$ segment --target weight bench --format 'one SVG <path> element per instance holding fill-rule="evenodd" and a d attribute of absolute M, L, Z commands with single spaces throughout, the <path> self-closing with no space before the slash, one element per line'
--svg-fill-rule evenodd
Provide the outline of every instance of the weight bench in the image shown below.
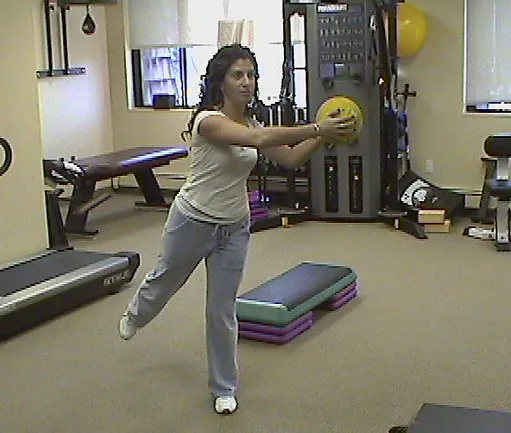
<path fill-rule="evenodd" d="M 509 166 L 511 155 L 511 134 L 497 134 L 488 137 L 485 141 L 484 146 L 487 155 L 495 159 L 495 168 L 493 176 L 484 181 L 488 196 L 497 198 L 497 202 L 494 221 L 494 228 L 490 229 L 483 229 L 475 227 L 467 227 L 464 232 L 465 235 L 478 238 L 495 240 L 496 247 L 497 251 L 511 251 L 510 225 L 509 216 L 509 209 L 511 197 L 511 181 L 509 175 Z"/>
<path fill-rule="evenodd" d="M 344 306 L 358 295 L 357 274 L 350 268 L 338 265 L 304 262 L 244 294 L 237 297 L 237 315 L 239 323 L 239 335 L 244 338 L 280 344 L 287 343 L 314 325 L 314 309 L 334 310 Z"/>
<path fill-rule="evenodd" d="M 71 161 L 71 165 L 78 167 L 79 175 L 75 175 L 72 182 L 73 190 L 65 222 L 66 233 L 76 234 L 95 235 L 99 231 L 86 229 L 86 224 L 89 212 L 111 196 L 108 194 L 94 197 L 96 182 L 111 179 L 122 176 L 133 174 L 144 196 L 145 202 L 137 202 L 136 206 L 155 207 L 168 207 L 153 171 L 154 168 L 167 165 L 174 160 L 184 158 L 189 155 L 186 147 L 139 147 Z"/>

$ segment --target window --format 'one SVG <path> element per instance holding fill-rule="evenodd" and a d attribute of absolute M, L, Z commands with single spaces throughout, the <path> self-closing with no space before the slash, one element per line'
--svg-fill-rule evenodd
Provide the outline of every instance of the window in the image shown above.
<path fill-rule="evenodd" d="M 218 48 L 214 45 L 179 48 L 172 47 L 137 50 L 132 54 L 134 77 L 135 96 L 138 89 L 139 96 L 134 98 L 138 107 L 153 107 L 153 95 L 171 95 L 172 105 L 176 107 L 193 107 L 199 102 L 200 78 L 206 69 L 207 63 Z M 259 91 L 260 99 L 266 104 L 270 104 L 278 100 L 280 91 L 283 59 L 283 48 L 281 43 L 263 45 L 260 50 L 254 49 L 260 70 Z"/>
<path fill-rule="evenodd" d="M 128 15 L 131 47 L 135 107 L 152 107 L 156 95 L 163 95 L 169 106 L 182 107 L 193 107 L 199 102 L 200 78 L 206 69 L 207 62 L 217 50 L 217 37 L 218 21 L 227 19 L 234 20 L 244 19 L 254 21 L 254 52 L 258 61 L 260 71 L 259 90 L 260 99 L 266 104 L 270 104 L 278 100 L 280 92 L 284 51 L 282 43 L 283 30 L 282 13 L 282 2 L 278 0 L 258 0 L 255 8 L 256 0 L 208 0 L 208 12 L 204 12 L 204 0 L 129 0 L 128 5 Z M 179 19 L 176 18 L 176 10 L 180 11 Z M 301 76 L 297 79 L 305 80 Z"/>
<path fill-rule="evenodd" d="M 181 106 L 185 104 L 184 89 L 185 89 L 183 76 L 182 59 L 186 54 L 181 48 L 159 48 L 143 50 L 140 59 L 141 65 L 140 69 L 141 73 L 140 77 L 142 88 L 143 106 L 151 106 L 155 104 L 153 97 L 156 95 L 167 95 L 172 96 L 173 105 Z"/>
<path fill-rule="evenodd" d="M 511 81 L 510 77 L 511 67 L 511 28 L 509 24 L 511 17 L 511 2 L 507 0 L 465 0 L 465 104 L 467 112 L 511 112 Z"/>

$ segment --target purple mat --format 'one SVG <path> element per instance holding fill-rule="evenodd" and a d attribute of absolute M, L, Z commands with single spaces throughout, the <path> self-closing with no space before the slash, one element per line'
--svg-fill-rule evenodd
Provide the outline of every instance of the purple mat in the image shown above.
<path fill-rule="evenodd" d="M 332 301 L 328 301 L 320 305 L 321 310 L 322 309 L 329 310 L 335 310 L 340 308 L 345 305 L 358 296 L 359 292 L 358 288 L 357 288 L 353 290 L 352 290 L 347 293 L 342 297 Z"/>
<path fill-rule="evenodd" d="M 276 335 L 285 335 L 293 331 L 297 327 L 308 321 L 314 321 L 314 313 L 310 311 L 295 320 L 284 326 L 273 325 L 269 324 L 265 324 L 253 322 L 241 321 L 239 323 L 239 331 L 250 331 L 260 333 Z"/>
<path fill-rule="evenodd" d="M 251 220 L 252 222 L 264 220 L 268 218 L 269 216 L 269 214 L 259 214 L 255 215 L 251 215 Z"/>
<path fill-rule="evenodd" d="M 258 199 L 254 199 L 256 200 L 249 200 L 249 203 L 250 207 L 258 207 L 265 206 L 266 204 L 265 202 Z"/>
<path fill-rule="evenodd" d="M 256 190 L 252 191 L 249 191 L 248 193 L 249 201 L 252 202 L 260 202 L 261 200 L 261 196 L 260 191 Z"/>
<path fill-rule="evenodd" d="M 251 216 L 253 217 L 262 216 L 260 215 L 267 216 L 269 213 L 269 209 L 265 208 L 260 208 L 262 209 L 252 209 L 250 212 Z"/>
<path fill-rule="evenodd" d="M 354 282 L 343 290 L 338 292 L 334 295 L 323 302 L 325 303 L 334 302 L 345 297 L 349 293 L 350 293 L 358 288 L 358 286 L 357 282 Z"/>
<path fill-rule="evenodd" d="M 279 335 L 260 333 L 253 331 L 240 330 L 239 335 L 244 338 L 254 340 L 270 343 L 280 344 L 284 344 L 289 342 L 313 326 L 313 320 L 309 318 L 309 320 L 294 328 L 288 333 L 284 335 Z"/>

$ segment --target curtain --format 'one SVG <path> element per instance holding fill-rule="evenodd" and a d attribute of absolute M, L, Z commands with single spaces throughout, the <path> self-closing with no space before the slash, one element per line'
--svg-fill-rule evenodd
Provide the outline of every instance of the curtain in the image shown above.
<path fill-rule="evenodd" d="M 254 46 L 254 25 L 253 21 L 241 20 L 222 20 L 218 22 L 218 38 L 217 43 L 218 47 L 230 44 L 237 43 L 253 48 Z"/>
<path fill-rule="evenodd" d="M 511 81 L 510 77 L 511 65 L 511 27 L 509 23 L 511 19 L 511 0 L 465 0 L 466 22 L 465 35 L 466 43 L 466 77 L 465 81 L 466 91 L 466 105 L 478 105 L 490 102 L 511 101 Z"/>
<path fill-rule="evenodd" d="M 254 45 L 257 46 L 261 44 L 276 43 L 281 43 L 283 40 L 283 31 L 282 0 L 224 0 L 225 15 L 227 20 L 247 20 L 253 22 L 254 32 Z"/>
<path fill-rule="evenodd" d="M 128 0 L 126 4 L 127 28 L 129 36 L 129 44 L 131 49 L 139 49 L 159 47 L 182 47 L 214 44 L 217 39 L 218 27 L 218 22 L 225 18 L 224 9 L 224 0 L 207 0 L 207 10 L 205 10 L 205 0 Z"/>

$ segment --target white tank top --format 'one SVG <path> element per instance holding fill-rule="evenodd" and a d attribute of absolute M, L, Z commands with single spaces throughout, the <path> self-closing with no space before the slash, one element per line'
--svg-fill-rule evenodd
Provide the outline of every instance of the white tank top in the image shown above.
<path fill-rule="evenodd" d="M 240 221 L 248 217 L 250 212 L 247 190 L 247 181 L 250 173 L 257 161 L 257 149 L 232 145 L 222 145 L 210 143 L 198 133 L 198 128 L 202 120 L 211 115 L 226 116 L 218 111 L 202 111 L 196 117 L 192 131 L 190 146 L 190 168 L 185 182 L 175 198 L 176 205 L 187 216 L 206 222 L 230 224 Z M 256 127 L 260 125 L 254 120 L 250 119 L 250 127 Z"/>

